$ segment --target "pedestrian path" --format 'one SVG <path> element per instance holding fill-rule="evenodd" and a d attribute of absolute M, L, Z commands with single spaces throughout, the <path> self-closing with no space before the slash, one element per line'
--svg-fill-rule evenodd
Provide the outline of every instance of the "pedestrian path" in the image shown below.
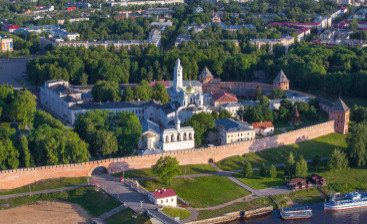
<path fill-rule="evenodd" d="M 27 196 L 34 195 L 42 194 L 47 193 L 59 192 L 60 191 L 70 190 L 82 187 L 89 186 L 86 184 L 82 184 L 84 185 L 79 185 L 66 187 L 51 189 L 38 191 L 32 192 L 28 192 L 15 194 L 3 195 L 0 196 L 0 200 L 5 199 L 17 197 Z"/>
<path fill-rule="evenodd" d="M 185 223 L 193 221 L 197 219 L 199 215 L 199 213 L 197 209 L 190 207 L 186 208 L 186 210 L 188 210 L 191 214 L 191 216 L 185 219 L 181 220 L 181 222 Z"/>
<path fill-rule="evenodd" d="M 126 207 L 122 205 L 120 206 L 115 208 L 105 213 L 98 217 L 99 219 L 104 220 L 117 213 L 125 209 L 126 209 Z"/>

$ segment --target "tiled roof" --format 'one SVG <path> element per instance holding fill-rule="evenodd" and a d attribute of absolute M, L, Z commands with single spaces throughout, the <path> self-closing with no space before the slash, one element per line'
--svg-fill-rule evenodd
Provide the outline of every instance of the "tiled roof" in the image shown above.
<path fill-rule="evenodd" d="M 349 107 L 343 102 L 341 98 L 339 98 L 335 104 L 334 104 L 330 110 L 335 111 L 348 111 L 349 109 Z"/>
<path fill-rule="evenodd" d="M 94 102 L 79 104 L 74 105 L 69 109 L 74 110 L 93 109 L 101 109 L 99 110 L 108 109 L 127 108 L 141 107 L 148 106 L 154 106 L 159 107 L 159 104 L 154 101 L 135 101 L 133 102 L 110 102 L 102 103 Z"/>
<path fill-rule="evenodd" d="M 80 93 L 80 91 L 65 85 L 57 84 L 58 85 L 51 86 L 50 89 L 55 92 L 61 94 L 59 93 L 67 95 L 70 94 Z"/>
<path fill-rule="evenodd" d="M 173 189 L 165 189 L 161 190 L 154 191 L 150 192 L 154 195 L 154 197 L 158 199 L 170 197 L 177 196 L 177 195 Z"/>
<path fill-rule="evenodd" d="M 274 126 L 271 121 L 266 121 L 268 122 L 258 122 L 250 124 L 255 128 L 253 129 L 264 129 L 272 127 L 274 127 Z"/>
<path fill-rule="evenodd" d="M 213 94 L 212 99 L 214 100 L 212 101 L 219 102 L 236 102 L 237 104 L 238 100 L 237 97 L 235 95 L 225 92 L 221 92 L 219 93 Z"/>
<path fill-rule="evenodd" d="M 163 81 L 165 80 L 161 81 L 153 81 L 148 84 L 149 86 L 153 86 L 157 83 L 161 83 L 162 84 L 166 87 L 169 87 L 169 81 Z"/>
<path fill-rule="evenodd" d="M 205 67 L 201 73 L 200 74 L 198 78 L 200 79 L 213 78 L 213 76 L 210 71 L 207 67 L 206 65 Z"/>
<path fill-rule="evenodd" d="M 278 74 L 276 78 L 275 77 L 274 82 L 279 82 L 277 83 L 281 82 L 279 83 L 285 82 L 289 82 L 289 81 L 284 73 L 282 69 L 281 70 Z"/>

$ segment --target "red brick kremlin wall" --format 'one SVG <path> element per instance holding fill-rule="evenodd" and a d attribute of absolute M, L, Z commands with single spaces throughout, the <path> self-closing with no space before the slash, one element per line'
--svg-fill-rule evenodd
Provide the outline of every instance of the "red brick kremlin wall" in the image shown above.
<path fill-rule="evenodd" d="M 334 121 L 329 121 L 324 123 L 289 132 L 282 134 L 248 142 L 236 143 L 230 145 L 207 148 L 170 152 L 160 154 L 141 156 L 135 156 L 104 160 L 75 164 L 48 166 L 33 168 L 19 169 L 0 171 L 0 189 L 10 189 L 20 187 L 36 181 L 52 178 L 71 177 L 78 177 L 90 175 L 95 168 L 102 166 L 106 168 L 110 173 L 122 172 L 123 169 L 133 169 L 150 168 L 162 156 L 169 156 L 176 157 L 181 165 L 194 164 L 199 164 L 208 163 L 210 159 L 215 162 L 234 155 L 242 155 L 251 152 L 260 151 L 266 149 L 305 141 L 325 135 L 329 134 L 334 132 Z"/>

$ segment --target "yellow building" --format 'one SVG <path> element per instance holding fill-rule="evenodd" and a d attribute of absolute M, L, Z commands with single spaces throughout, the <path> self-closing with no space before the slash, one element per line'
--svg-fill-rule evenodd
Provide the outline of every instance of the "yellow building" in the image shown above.
<path fill-rule="evenodd" d="M 13 51 L 13 38 L 11 38 L 5 35 L 0 35 L 0 51 L 2 52 L 9 51 Z"/>

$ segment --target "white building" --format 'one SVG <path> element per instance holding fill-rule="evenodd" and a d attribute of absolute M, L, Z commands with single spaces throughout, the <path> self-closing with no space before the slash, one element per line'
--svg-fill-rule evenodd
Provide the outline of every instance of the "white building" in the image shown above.
<path fill-rule="evenodd" d="M 151 120 L 144 120 L 140 122 L 142 127 L 142 136 L 138 143 L 138 149 L 155 149 L 160 147 L 160 137 L 161 133 L 159 125 Z"/>
<path fill-rule="evenodd" d="M 148 199 L 153 202 L 156 206 L 163 206 L 176 207 L 177 205 L 177 195 L 174 191 L 173 189 L 166 189 L 162 188 L 161 190 L 155 189 L 155 191 L 149 192 L 148 195 Z"/>
<path fill-rule="evenodd" d="M 246 122 L 240 121 L 236 121 L 232 119 L 227 118 L 223 118 L 215 121 L 216 126 L 218 131 L 218 135 L 219 143 L 222 145 L 232 144 L 233 143 L 254 140 L 256 135 L 252 125 L 251 125 Z"/>
<path fill-rule="evenodd" d="M 274 126 L 271 121 L 267 121 L 269 122 L 260 122 L 252 123 L 251 125 L 253 126 L 256 133 L 256 134 L 264 136 L 268 136 L 274 133 Z"/>

